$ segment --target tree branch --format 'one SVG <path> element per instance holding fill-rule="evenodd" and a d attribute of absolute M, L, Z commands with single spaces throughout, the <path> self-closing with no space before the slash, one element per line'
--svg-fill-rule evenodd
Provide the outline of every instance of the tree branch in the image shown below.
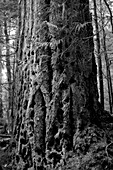
<path fill-rule="evenodd" d="M 110 14 L 110 19 L 112 30 L 112 34 L 113 32 L 113 25 L 112 16 L 112 12 L 109 6 L 109 5 L 106 0 L 104 0 L 104 2 L 107 7 Z"/>

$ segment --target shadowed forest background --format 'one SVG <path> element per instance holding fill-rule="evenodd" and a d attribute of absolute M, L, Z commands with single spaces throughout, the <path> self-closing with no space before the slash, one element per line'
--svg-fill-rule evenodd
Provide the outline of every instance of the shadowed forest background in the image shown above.
<path fill-rule="evenodd" d="M 2 170 L 81 170 L 113 170 L 113 15 L 113 1 L 111 0 L 29 0 L 0 0 L 0 163 Z"/>

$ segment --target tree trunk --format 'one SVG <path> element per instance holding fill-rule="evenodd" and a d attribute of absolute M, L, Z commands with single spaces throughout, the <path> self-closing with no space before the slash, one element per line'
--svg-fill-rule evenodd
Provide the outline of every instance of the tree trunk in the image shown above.
<path fill-rule="evenodd" d="M 0 51 L 0 118 L 4 117 L 3 116 L 3 108 L 2 95 L 2 66 L 1 53 L 1 48 Z"/>
<path fill-rule="evenodd" d="M 112 93 L 113 95 L 112 84 L 111 76 L 110 67 L 109 58 L 108 58 L 106 46 L 106 40 L 105 36 L 106 38 L 104 27 L 102 31 L 103 31 L 103 46 L 105 59 L 106 65 L 107 80 L 108 88 L 109 102 L 110 110 L 110 114 L 113 114 L 113 96 Z"/>
<path fill-rule="evenodd" d="M 10 128 L 11 124 L 11 117 L 10 119 L 11 114 L 9 113 L 11 113 L 12 105 L 12 89 L 11 85 L 12 87 L 11 82 L 12 84 L 11 79 L 11 71 L 10 56 L 9 42 L 8 27 L 7 21 L 8 20 L 4 19 L 4 31 L 6 43 L 6 63 L 7 75 L 8 89 L 8 108 L 7 112 L 8 126 L 9 131 L 11 131 L 11 126 Z"/>
<path fill-rule="evenodd" d="M 15 158 L 13 164 L 13 169 L 26 170 L 57 169 L 61 170 L 65 169 L 86 169 L 92 165 L 91 160 L 93 156 L 93 152 L 90 152 L 91 146 L 96 151 L 95 144 L 99 143 L 103 147 L 104 132 L 96 126 L 101 126 L 101 119 L 100 121 L 101 112 L 98 105 L 98 98 L 96 74 L 96 66 L 93 52 L 94 50 L 92 32 L 91 17 L 89 13 L 89 6 L 88 1 L 78 0 L 61 1 L 49 0 L 43 0 L 39 1 L 35 0 L 21 0 L 19 6 L 20 4 L 20 29 L 18 46 L 18 50 L 17 52 L 19 60 L 17 68 L 16 82 L 18 82 L 17 87 L 17 109 L 16 111 L 17 115 L 14 134 L 17 144 L 15 152 Z M 100 162 L 93 166 L 99 166 Z M 88 158 L 90 163 L 87 164 Z M 86 161 L 83 160 L 85 156 Z"/>
<path fill-rule="evenodd" d="M 110 68 L 110 64 L 107 52 L 106 45 L 106 35 L 104 27 L 105 23 L 104 25 L 104 19 L 103 15 L 102 4 L 101 0 L 100 1 L 100 7 L 101 19 L 102 35 L 103 45 L 102 43 L 103 46 L 104 54 L 106 65 L 106 71 L 107 77 L 106 75 L 107 79 L 108 88 L 109 102 L 110 110 L 110 114 L 113 114 L 113 97 L 112 93 L 113 95 L 112 84 L 111 75 Z"/>
<path fill-rule="evenodd" d="M 96 0 L 93 0 L 94 8 L 94 19 L 95 25 L 96 39 L 96 52 L 98 64 L 98 68 L 99 80 L 99 90 L 100 98 L 100 102 L 104 110 L 104 92 L 103 79 L 102 64 L 101 56 L 100 51 L 100 38 L 98 24 L 97 9 Z"/>
<path fill-rule="evenodd" d="M 2 57 L 2 52 L 0 48 L 0 118 L 4 117 L 3 116 L 3 103 L 2 99 L 3 101 L 2 96 L 2 66 L 3 68 L 2 63 L 2 59 L 1 55 Z M 1 38 L 2 37 L 2 30 L 1 25 L 0 27 L 0 31 L 1 31 L 0 36 Z M 1 39 L 1 43 L 2 42 L 2 38 Z"/>

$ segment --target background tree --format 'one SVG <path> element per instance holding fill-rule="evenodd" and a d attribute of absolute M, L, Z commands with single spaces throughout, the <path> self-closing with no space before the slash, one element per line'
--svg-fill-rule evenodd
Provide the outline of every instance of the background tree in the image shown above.
<path fill-rule="evenodd" d="M 96 34 L 96 30 L 94 33 L 94 42 L 96 40 L 96 36 L 99 35 L 99 37 L 100 45 L 98 46 L 97 47 L 95 42 L 95 55 L 98 48 L 100 49 L 100 53 L 102 65 L 101 73 L 102 73 L 104 85 L 104 96 L 105 109 L 110 110 L 111 115 L 112 113 L 112 105 L 113 107 L 112 100 L 113 102 L 112 95 L 112 80 L 113 82 L 112 71 L 113 67 L 112 62 L 111 63 L 113 57 L 112 56 L 113 51 L 112 50 L 112 40 L 113 42 L 112 35 L 112 20 L 111 22 L 112 14 L 112 1 L 100 0 L 101 1 L 96 1 L 95 8 L 97 12 L 97 24 L 98 30 Z M 94 7 L 90 6 L 92 7 L 93 18 L 95 18 L 94 12 Z M 98 68 L 98 69 L 101 68 L 97 62 Z M 98 79 L 100 79 L 99 76 L 98 74 Z M 95 26 L 94 29 L 95 30 Z M 100 84 L 99 82 L 98 84 Z M 101 99 L 100 100 L 101 102 Z"/>
<path fill-rule="evenodd" d="M 100 10 L 101 14 L 102 28 L 103 42 L 102 40 L 103 44 L 102 42 L 105 57 L 106 67 L 106 73 L 107 77 L 108 89 L 109 98 L 110 112 L 112 115 L 113 111 L 113 94 L 112 96 L 113 92 L 112 87 L 113 89 L 112 84 L 111 74 L 110 67 L 110 62 L 107 49 L 107 45 L 105 44 L 107 44 L 106 40 L 107 42 L 106 38 L 106 34 L 104 26 L 104 15 L 101 5 L 102 7 L 102 3 L 101 0 L 100 1 L 100 8 L 101 6 Z M 111 19 L 112 15 L 111 16 L 110 14 L 111 28 L 111 33 L 112 31 L 112 26 L 113 28 L 112 23 Z M 109 3 L 108 5 L 106 2 L 107 1 L 103 1 L 106 3 L 104 4 L 107 4 L 107 7 L 109 10 L 110 11 Z M 111 12 L 109 13 L 111 14 Z"/>
<path fill-rule="evenodd" d="M 2 95 L 2 68 L 1 57 L 1 53 L 0 56 L 0 117 L 4 116 L 3 115 L 3 108 Z"/>
<path fill-rule="evenodd" d="M 2 60 L 5 64 L 4 71 L 6 68 L 7 74 L 6 76 L 7 80 L 4 86 L 6 86 L 8 95 L 7 102 L 6 102 L 4 103 L 4 107 L 7 108 L 6 113 L 7 111 L 7 116 L 9 128 L 10 130 L 8 131 L 12 131 L 10 127 L 12 123 L 12 121 L 11 117 L 13 117 L 13 104 L 12 100 L 13 96 L 12 89 L 13 85 L 14 69 L 13 65 L 15 58 L 14 60 L 15 54 L 15 50 L 13 44 L 15 43 L 13 43 L 16 39 L 15 35 L 17 27 L 16 28 L 17 16 L 17 10 L 18 10 L 17 6 L 17 2 L 13 1 L 15 0 L 8 1 L 10 0 L 4 1 L 4 0 L 0 2 L 0 6 L 1 22 L 1 26 L 2 32 L 1 36 L 3 40 L 3 48 L 1 49 L 2 53 L 2 57 L 1 55 Z M 5 106 L 5 103 L 8 105 L 8 106 Z"/>
<path fill-rule="evenodd" d="M 100 10 L 101 14 L 102 27 L 102 31 L 103 39 L 102 37 L 103 41 L 102 40 L 103 44 L 102 42 L 104 53 L 106 65 L 106 72 L 107 76 L 108 90 L 109 98 L 110 112 L 112 115 L 113 111 L 113 102 L 112 89 L 112 85 L 111 74 L 110 69 L 109 58 L 107 53 L 106 40 L 106 34 L 104 26 L 104 17 L 102 9 L 101 5 L 102 7 L 102 3 L 101 0 L 100 1 L 100 8 L 101 6 Z"/>
<path fill-rule="evenodd" d="M 100 39 L 99 29 L 98 26 L 99 28 L 98 24 L 98 20 L 97 9 L 96 0 L 93 0 L 94 8 L 94 19 L 95 27 L 96 41 L 95 54 L 96 52 L 98 63 L 98 68 L 99 82 L 99 88 L 100 102 L 103 108 L 104 108 L 104 92 L 103 79 L 102 64 L 101 54 Z"/>

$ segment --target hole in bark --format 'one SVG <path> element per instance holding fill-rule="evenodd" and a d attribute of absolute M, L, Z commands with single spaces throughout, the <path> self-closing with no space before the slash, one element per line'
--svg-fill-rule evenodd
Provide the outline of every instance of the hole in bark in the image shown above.
<path fill-rule="evenodd" d="M 30 56 L 30 50 L 28 53 L 28 56 Z"/>
<path fill-rule="evenodd" d="M 40 147 L 36 146 L 35 148 L 35 152 L 40 155 L 42 153 L 42 149 Z"/>
<path fill-rule="evenodd" d="M 23 134 L 23 135 L 26 140 L 27 136 L 27 131 L 25 130 Z"/>
<path fill-rule="evenodd" d="M 39 156 L 38 160 L 39 164 L 41 162 L 41 158 Z"/>
<path fill-rule="evenodd" d="M 26 155 L 26 148 L 24 146 L 22 154 L 23 156 Z"/>
<path fill-rule="evenodd" d="M 23 168 L 23 170 L 28 170 L 29 166 L 29 163 L 26 163 Z"/>
<path fill-rule="evenodd" d="M 33 108 L 35 104 L 34 97 L 34 96 L 33 94 L 32 100 L 29 106 L 29 108 Z M 33 110 L 33 112 L 34 112 L 34 111 Z"/>
<path fill-rule="evenodd" d="M 26 80 L 27 76 L 27 73 L 25 72 L 24 77 Z"/>
<path fill-rule="evenodd" d="M 70 52 L 66 52 L 65 55 L 67 58 L 70 56 Z M 68 62 L 67 61 L 67 63 L 68 63 Z"/>
<path fill-rule="evenodd" d="M 32 131 L 32 127 L 30 125 L 29 130 Z"/>
<path fill-rule="evenodd" d="M 27 109 L 28 101 L 29 100 L 25 100 L 23 106 L 24 109 Z"/>
<path fill-rule="evenodd" d="M 46 5 L 47 4 L 50 4 L 50 0 L 45 0 Z"/>
<path fill-rule="evenodd" d="M 69 42 L 72 42 L 72 38 L 70 36 L 69 38 Z"/>
<path fill-rule="evenodd" d="M 69 81 L 70 84 L 74 83 L 75 81 L 73 77 L 71 77 Z"/>
<path fill-rule="evenodd" d="M 20 108 L 20 101 L 18 104 L 18 111 Z"/>
<path fill-rule="evenodd" d="M 53 163 L 54 169 L 56 165 L 59 161 L 60 163 L 61 157 L 62 159 L 61 154 L 55 153 L 57 152 L 52 152 L 51 154 L 50 152 L 49 159 L 52 159 L 53 157 Z"/>
<path fill-rule="evenodd" d="M 74 66 L 75 62 L 71 62 L 70 65 L 73 66 Z"/>
<path fill-rule="evenodd" d="M 26 114 L 26 113 L 24 111 L 23 116 L 24 118 Z"/>
<path fill-rule="evenodd" d="M 26 89 L 26 85 L 24 85 L 24 92 Z"/>
<path fill-rule="evenodd" d="M 29 123 L 31 126 L 32 127 L 34 127 L 34 121 L 32 120 L 30 120 Z"/>
<path fill-rule="evenodd" d="M 68 43 L 66 39 L 65 44 L 65 48 L 68 48 Z"/>
<path fill-rule="evenodd" d="M 34 55 L 34 51 L 32 51 L 31 54 Z"/>
<path fill-rule="evenodd" d="M 30 133 L 30 137 L 34 136 L 33 135 L 33 133 Z"/>
<path fill-rule="evenodd" d="M 37 59 L 36 62 L 39 66 L 39 61 L 41 60 Z"/>
<path fill-rule="evenodd" d="M 30 118 L 33 119 L 34 117 L 34 111 L 33 109 L 30 113 Z"/>
<path fill-rule="evenodd" d="M 58 47 L 60 51 L 61 53 L 62 51 L 62 42 L 60 41 L 59 45 L 58 43 Z"/>
<path fill-rule="evenodd" d="M 63 110 L 59 108 L 57 111 L 57 118 L 59 123 L 61 124 L 63 121 L 63 115 L 64 111 Z"/>
<path fill-rule="evenodd" d="M 51 63 L 51 58 L 50 57 L 46 60 L 47 62 L 47 64 L 49 72 L 49 92 L 51 93 L 52 88 L 52 84 L 53 74 Z M 51 48 L 49 45 L 46 50 L 49 57 L 50 56 L 52 55 Z"/>
<path fill-rule="evenodd" d="M 37 86 L 39 84 L 36 82 L 34 82 L 34 86 Z"/>
<path fill-rule="evenodd" d="M 17 154 L 16 156 L 16 162 L 19 163 L 20 159 L 20 158 Z"/>
<path fill-rule="evenodd" d="M 27 63 L 27 58 L 25 56 L 25 63 Z"/>
<path fill-rule="evenodd" d="M 64 100 L 63 101 L 63 102 L 68 103 L 69 101 L 69 96 L 66 96 Z"/>
<path fill-rule="evenodd" d="M 14 140 L 12 143 L 12 147 L 15 148 L 16 148 L 16 142 Z"/>
<path fill-rule="evenodd" d="M 54 147 L 56 151 L 60 152 L 62 149 L 62 147 L 60 143 L 61 136 L 61 134 L 59 137 L 60 139 L 55 139 L 55 142 Z"/>
<path fill-rule="evenodd" d="M 36 72 L 32 71 L 32 75 L 35 75 L 35 73 Z"/>
<path fill-rule="evenodd" d="M 44 168 L 41 164 L 41 166 L 37 166 L 37 169 L 40 170 L 44 170 Z"/>
<path fill-rule="evenodd" d="M 66 31 L 65 30 L 61 30 L 60 33 L 60 38 L 64 38 L 66 35 Z"/>
<path fill-rule="evenodd" d="M 20 135 L 23 136 L 23 132 L 21 132 Z"/>
<path fill-rule="evenodd" d="M 62 82 L 59 87 L 61 90 L 67 89 L 67 84 L 63 82 Z"/>
<path fill-rule="evenodd" d="M 57 132 L 58 132 L 58 128 L 54 123 L 52 127 L 50 130 L 50 135 L 48 143 L 48 149 L 49 151 L 52 147 L 53 145 L 54 147 L 54 137 Z"/>
<path fill-rule="evenodd" d="M 26 140 L 22 137 L 20 139 L 20 143 L 22 144 L 26 144 Z"/>
<path fill-rule="evenodd" d="M 30 70 L 28 70 L 28 77 L 30 74 Z"/>

